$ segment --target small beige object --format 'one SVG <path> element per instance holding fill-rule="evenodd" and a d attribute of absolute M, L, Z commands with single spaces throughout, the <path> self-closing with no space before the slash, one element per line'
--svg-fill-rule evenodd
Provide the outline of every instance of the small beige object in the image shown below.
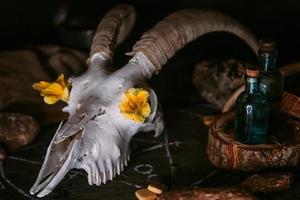
<path fill-rule="evenodd" d="M 156 194 L 150 191 L 146 188 L 138 190 L 135 193 L 136 197 L 140 200 L 155 200 L 157 196 Z"/>
<path fill-rule="evenodd" d="M 160 183 L 151 183 L 150 186 L 149 184 L 147 189 L 152 192 L 157 194 L 161 194 L 162 192 L 166 191 L 167 187 L 164 185 Z"/>

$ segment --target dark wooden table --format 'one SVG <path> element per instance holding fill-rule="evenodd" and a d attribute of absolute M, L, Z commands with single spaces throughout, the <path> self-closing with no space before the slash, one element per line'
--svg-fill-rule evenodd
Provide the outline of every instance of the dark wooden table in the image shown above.
<path fill-rule="evenodd" d="M 225 186 L 237 184 L 249 175 L 243 173 L 223 171 L 216 169 L 209 163 L 206 153 L 207 134 L 208 128 L 202 123 L 202 116 L 216 112 L 207 104 L 197 101 L 181 104 L 165 104 L 164 108 L 165 112 L 166 129 L 160 138 L 154 139 L 152 133 L 140 133 L 135 136 L 131 143 L 132 152 L 130 161 L 128 166 L 122 174 L 112 181 L 98 187 L 88 185 L 86 173 L 83 171 L 74 170 L 68 173 L 64 180 L 61 182 L 51 194 L 42 199 L 103 200 L 116 200 L 120 199 L 124 200 L 135 199 L 134 192 L 138 189 L 146 186 L 151 181 L 159 181 L 167 185 L 172 189 L 215 186 Z M 39 137 L 35 142 L 15 153 L 9 155 L 8 159 L 4 161 L 4 172 L 6 176 L 6 180 L 0 178 L 0 199 L 14 200 L 37 199 L 36 197 L 29 195 L 29 190 L 36 178 L 41 166 L 48 145 L 55 131 L 57 125 L 52 125 L 43 128 Z M 270 195 L 261 196 L 262 199 L 300 199 L 300 193 L 298 189 L 300 185 L 300 181 L 296 175 L 293 187 L 287 192 L 283 192 Z"/>

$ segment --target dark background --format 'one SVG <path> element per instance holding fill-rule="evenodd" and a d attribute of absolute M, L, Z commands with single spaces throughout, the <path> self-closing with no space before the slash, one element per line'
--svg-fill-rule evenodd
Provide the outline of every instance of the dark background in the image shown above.
<path fill-rule="evenodd" d="M 134 5 L 137 11 L 137 22 L 131 34 L 124 44 L 116 50 L 116 59 L 114 59 L 114 66 L 117 67 L 123 66 L 128 60 L 124 53 L 130 51 L 134 43 L 139 39 L 143 32 L 148 30 L 167 15 L 180 9 L 191 8 L 211 9 L 218 10 L 236 19 L 246 26 L 256 35 L 258 39 L 262 37 L 272 37 L 277 39 L 279 53 L 278 62 L 278 66 L 280 66 L 294 62 L 299 61 L 300 53 L 299 49 L 300 41 L 298 38 L 300 34 L 300 23 L 297 22 L 300 17 L 300 2 L 297 0 L 288 0 L 284 1 L 276 0 L 247 0 L 229 0 L 225 1 L 215 0 L 152 0 L 148 1 L 136 0 L 121 1 L 117 0 L 102 1 L 100 0 L 90 0 L 86 1 L 80 0 L 25 0 L 1 0 L 0 5 L 0 49 L 15 49 L 27 47 L 31 45 L 48 44 L 55 44 L 70 47 L 80 48 L 88 53 L 89 45 L 83 49 L 79 39 L 74 39 L 69 42 L 70 36 L 61 36 L 61 31 L 64 34 L 71 30 L 94 30 L 102 17 L 110 8 L 120 3 L 128 3 Z M 159 84 L 160 89 L 164 91 L 175 91 L 179 89 L 192 90 L 192 85 L 191 78 L 194 65 L 203 59 L 212 58 L 222 59 L 225 58 L 236 58 L 248 62 L 254 63 L 257 61 L 255 57 L 248 47 L 241 41 L 237 38 L 229 34 L 223 33 L 218 33 L 205 36 L 190 44 L 174 56 L 164 68 L 161 74 L 169 74 L 170 79 L 165 77 L 166 83 L 170 80 L 173 82 L 172 89 L 166 84 Z M 160 96 L 169 96 L 167 93 Z M 78 23 L 74 24 L 74 21 L 81 21 Z"/>
<path fill-rule="evenodd" d="M 138 20 L 132 38 L 137 39 L 142 33 L 150 28 L 158 21 L 172 12 L 180 9 L 189 8 L 205 8 L 219 10 L 235 18 L 244 24 L 252 30 L 258 38 L 267 36 L 271 36 L 277 38 L 279 43 L 280 57 L 279 62 L 287 63 L 298 60 L 298 48 L 300 41 L 298 38 L 300 34 L 300 24 L 298 21 L 300 14 L 300 2 L 297 0 L 271 0 L 266 1 L 256 0 L 247 1 L 243 0 L 229 0 L 225 1 L 215 0 L 163 0 L 137 1 L 139 0 L 123 1 L 112 0 L 106 1 L 97 0 L 86 1 L 78 0 L 72 1 L 60 0 L 1 0 L 0 5 L 0 45 L 2 49 L 14 48 L 33 43 L 61 42 L 56 33 L 58 27 L 75 17 L 85 18 L 87 22 L 84 26 L 95 28 L 99 20 L 111 7 L 119 3 L 128 3 L 132 4 L 136 7 L 138 15 Z M 60 21 L 58 16 L 64 9 L 68 11 L 65 18 L 61 17 Z"/>

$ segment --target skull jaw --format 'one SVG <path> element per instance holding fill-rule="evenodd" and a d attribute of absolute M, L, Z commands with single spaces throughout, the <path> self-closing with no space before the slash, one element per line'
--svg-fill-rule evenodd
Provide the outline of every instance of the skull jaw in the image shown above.
<path fill-rule="evenodd" d="M 97 155 L 102 159 L 97 160 L 96 158 L 88 159 L 84 162 L 79 162 L 79 156 L 82 150 L 82 136 L 84 133 L 77 134 L 69 144 L 67 144 L 67 149 L 64 153 L 68 155 L 67 157 L 61 166 L 57 168 L 53 168 L 54 163 L 50 163 L 60 158 L 59 156 L 51 157 L 53 156 L 52 152 L 56 149 L 57 151 L 56 145 L 64 145 L 60 143 L 54 144 L 55 136 L 48 148 L 46 158 L 38 177 L 35 183 L 30 190 L 31 195 L 37 194 L 37 197 L 44 197 L 50 193 L 71 169 L 84 169 L 87 173 L 88 183 L 91 185 L 95 185 L 99 186 L 106 183 L 107 181 L 111 180 L 122 172 L 129 162 L 129 145 L 131 137 L 132 136 L 140 131 L 154 131 L 157 137 L 163 130 L 163 124 L 162 115 L 158 112 L 152 122 L 148 122 L 134 127 L 127 131 L 131 132 L 130 136 L 117 144 L 117 142 L 113 142 L 113 144 L 107 145 L 106 150 L 102 150 L 101 152 L 110 152 L 103 156 L 99 156 L 100 150 Z M 112 146 L 116 147 L 114 151 Z"/>
<path fill-rule="evenodd" d="M 100 186 L 101 184 L 105 184 L 109 181 L 110 181 L 122 172 L 127 165 L 130 159 L 129 158 L 129 153 L 126 153 L 121 157 L 114 160 L 108 159 L 100 161 L 92 160 L 90 160 L 86 162 L 81 164 L 77 163 L 75 167 L 77 169 L 83 169 L 87 174 L 88 185 L 93 185 Z"/>
<path fill-rule="evenodd" d="M 69 144 L 66 152 L 64 153 L 68 154 L 68 156 L 60 167 L 56 166 L 53 168 L 54 163 L 49 163 L 52 161 L 50 160 L 49 160 L 53 145 L 50 145 L 47 151 L 47 154 L 44 163 L 37 179 L 33 186 L 31 187 L 30 192 L 31 195 L 37 194 L 37 197 L 43 197 L 49 194 L 60 182 L 67 173 L 73 168 L 77 158 L 80 148 L 80 142 L 77 138 Z M 53 144 L 53 141 L 50 143 Z"/>

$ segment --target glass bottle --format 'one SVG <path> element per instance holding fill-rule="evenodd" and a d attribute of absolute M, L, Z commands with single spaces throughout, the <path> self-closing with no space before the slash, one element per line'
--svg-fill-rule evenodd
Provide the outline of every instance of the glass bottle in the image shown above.
<path fill-rule="evenodd" d="M 262 68 L 261 76 L 261 80 L 260 87 L 262 92 L 266 94 L 268 98 L 270 111 L 270 115 L 269 124 L 272 125 L 276 125 L 279 119 L 281 98 L 283 91 L 284 81 L 282 75 L 276 66 L 276 61 L 278 53 L 276 47 L 276 41 L 269 39 L 261 39 L 259 42 L 259 52 L 258 50 L 259 58 L 259 63 Z"/>
<path fill-rule="evenodd" d="M 260 73 L 259 69 L 255 69 L 247 68 L 245 78 L 245 90 L 241 93 L 237 99 L 236 106 L 235 131 L 235 136 L 237 140 L 243 143 L 248 144 L 256 144 L 265 143 L 268 129 L 268 118 L 269 112 L 268 99 L 266 95 L 260 91 Z"/>

